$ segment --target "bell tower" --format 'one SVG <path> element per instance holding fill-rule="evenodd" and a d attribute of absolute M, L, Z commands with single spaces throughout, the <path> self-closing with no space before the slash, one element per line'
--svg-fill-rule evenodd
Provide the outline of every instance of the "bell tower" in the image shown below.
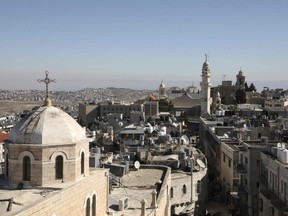
<path fill-rule="evenodd" d="M 237 89 L 241 89 L 245 88 L 245 76 L 242 70 L 242 67 L 241 67 L 239 72 L 236 77 L 237 81 L 236 82 Z"/>
<path fill-rule="evenodd" d="M 205 54 L 205 62 L 203 63 L 202 70 L 202 80 L 200 83 L 202 95 L 201 96 L 201 116 L 209 115 L 210 113 L 211 97 L 210 99 L 211 86 L 210 75 L 211 77 L 210 69 L 210 65 L 208 62 L 208 56 L 209 55 Z"/>
<path fill-rule="evenodd" d="M 162 79 L 160 86 L 159 84 L 159 99 L 166 99 L 167 98 L 165 85 Z"/>

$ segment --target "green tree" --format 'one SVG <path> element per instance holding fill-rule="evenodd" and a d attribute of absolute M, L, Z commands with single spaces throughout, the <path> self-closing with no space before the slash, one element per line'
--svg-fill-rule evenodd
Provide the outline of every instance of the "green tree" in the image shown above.
<path fill-rule="evenodd" d="M 249 91 L 249 88 L 247 82 L 245 82 L 245 91 Z"/>
<path fill-rule="evenodd" d="M 253 91 L 256 92 L 257 90 L 254 84 L 252 82 L 249 87 L 249 91 Z"/>
<path fill-rule="evenodd" d="M 171 112 L 169 111 L 173 110 L 174 107 L 171 101 L 169 101 L 166 99 L 160 99 L 159 102 L 159 112 Z"/>
<path fill-rule="evenodd" d="M 246 93 L 244 89 L 237 89 L 235 95 L 237 105 L 238 104 L 246 103 Z"/>

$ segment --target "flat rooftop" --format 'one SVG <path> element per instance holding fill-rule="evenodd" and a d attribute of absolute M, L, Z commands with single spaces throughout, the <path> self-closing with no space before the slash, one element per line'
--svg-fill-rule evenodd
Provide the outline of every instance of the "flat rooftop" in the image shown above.
<path fill-rule="evenodd" d="M 111 193 L 109 196 L 109 210 L 115 212 L 114 215 L 116 216 L 124 214 L 125 215 L 130 215 L 132 216 L 141 214 L 141 202 L 144 198 L 146 201 L 146 215 L 150 215 L 148 214 L 154 210 L 149 207 L 152 201 L 152 194 L 151 194 L 153 190 L 157 191 L 158 185 L 162 183 L 161 178 L 165 171 L 161 169 L 157 168 L 157 165 L 153 170 L 150 165 L 150 169 L 141 167 L 139 170 L 130 170 L 129 173 L 118 179 L 122 182 L 116 186 L 113 186 Z M 118 211 L 119 200 L 124 198 L 128 198 L 128 207 L 122 211 Z"/>
<path fill-rule="evenodd" d="M 5 180 L 1 179 L 0 182 L 1 187 L 0 188 L 1 199 L 0 204 L 0 210 L 1 214 L 9 216 L 11 215 L 15 215 L 26 209 L 35 205 L 35 203 L 39 203 L 43 201 L 44 201 L 47 196 L 52 196 L 58 193 L 65 187 L 66 187 L 72 184 L 68 184 L 64 183 L 58 186 L 54 187 L 31 187 L 24 185 L 23 189 L 17 189 L 17 185 L 12 185 L 8 184 Z M 9 199 L 10 199 L 13 198 L 13 202 L 12 207 L 8 212 Z"/>

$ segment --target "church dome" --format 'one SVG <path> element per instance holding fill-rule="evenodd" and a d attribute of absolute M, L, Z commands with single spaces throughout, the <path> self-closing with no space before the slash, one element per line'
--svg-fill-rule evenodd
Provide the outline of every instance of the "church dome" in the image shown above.
<path fill-rule="evenodd" d="M 86 139 L 85 131 L 73 118 L 63 111 L 55 107 L 51 106 L 42 106 L 30 115 L 24 118 L 17 123 L 10 133 L 8 137 L 8 141 L 17 144 L 50 144 L 54 145 L 63 144 L 73 144 Z"/>

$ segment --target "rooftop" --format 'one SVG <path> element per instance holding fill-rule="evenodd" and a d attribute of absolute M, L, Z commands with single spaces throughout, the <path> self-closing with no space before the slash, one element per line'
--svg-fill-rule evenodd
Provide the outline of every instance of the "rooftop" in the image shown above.
<path fill-rule="evenodd" d="M 129 215 L 141 215 L 141 202 L 144 198 L 146 201 L 146 212 L 148 216 L 154 210 L 150 206 L 152 199 L 152 192 L 153 190 L 157 191 L 157 198 L 159 194 L 159 186 L 162 185 L 163 177 L 165 173 L 164 169 L 160 169 L 159 166 L 148 166 L 144 168 L 142 167 L 138 170 L 130 170 L 128 174 L 125 175 L 121 178 L 119 180 L 121 183 L 113 187 L 111 194 L 109 197 L 109 209 L 115 212 L 115 216 L 119 216 L 123 214 L 128 216 Z M 128 207 L 122 211 L 118 211 L 119 200 L 124 198 L 128 198 Z"/>

